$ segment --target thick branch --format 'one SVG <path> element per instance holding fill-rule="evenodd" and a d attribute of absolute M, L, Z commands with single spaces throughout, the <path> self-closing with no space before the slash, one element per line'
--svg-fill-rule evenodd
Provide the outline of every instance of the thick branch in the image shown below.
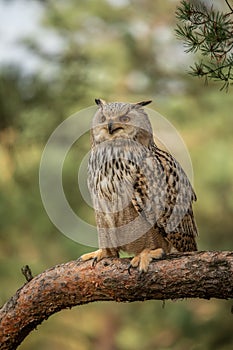
<path fill-rule="evenodd" d="M 155 299 L 159 300 L 185 298 L 215 298 L 226 299 L 233 298 L 233 252 L 194 252 L 196 253 L 176 254 L 170 255 L 164 260 L 155 261 L 151 264 L 148 272 L 140 275 L 137 269 L 132 269 L 130 276 L 127 270 L 129 263 L 129 259 L 105 259 L 92 268 L 91 262 L 73 261 L 50 268 L 34 278 L 17 291 L 15 295 L 4 305 L 0 311 L 0 350 L 16 349 L 29 332 L 51 315 L 63 309 L 91 302 L 104 300 L 122 302 L 126 301 L 130 302 L 142 300 Z"/>

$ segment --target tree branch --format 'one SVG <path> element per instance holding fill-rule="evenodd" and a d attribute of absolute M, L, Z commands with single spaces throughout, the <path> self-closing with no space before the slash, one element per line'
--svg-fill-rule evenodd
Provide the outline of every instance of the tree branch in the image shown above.
<path fill-rule="evenodd" d="M 128 271 L 129 259 L 105 259 L 99 262 L 94 268 L 90 262 L 83 263 L 78 260 L 55 266 L 35 277 L 18 290 L 14 296 L 4 305 L 0 311 L 0 350 L 14 350 L 32 330 L 51 315 L 63 309 L 96 301 L 106 301 L 129 302 L 153 299 L 160 300 L 186 298 L 201 298 L 208 299 L 213 298 L 226 299 L 233 298 L 233 252 L 224 252 L 197 252 L 181 254 L 170 254 L 166 259 L 152 262 L 148 272 L 140 275 L 137 269 L 132 269 L 129 276 Z"/>
<path fill-rule="evenodd" d="M 232 72 L 233 62 L 232 31 L 233 33 L 233 9 L 228 0 L 224 0 L 231 12 L 226 13 L 216 10 L 215 10 L 213 6 L 209 8 L 205 4 L 201 2 L 197 4 L 184 0 L 182 0 L 176 11 L 176 16 L 180 24 L 177 24 L 176 32 L 178 39 L 182 40 L 186 49 L 185 52 L 199 52 L 202 57 L 202 61 L 199 63 L 195 62 L 193 67 L 191 67 L 191 75 L 201 77 L 205 76 L 205 80 L 222 81 L 223 83 L 221 90 L 225 89 L 227 91 L 233 80 Z"/>
<path fill-rule="evenodd" d="M 233 13 L 233 9 L 229 3 L 229 2 L 230 1 L 226 0 L 225 1 L 230 10 L 230 13 L 228 14 L 232 14 Z"/>

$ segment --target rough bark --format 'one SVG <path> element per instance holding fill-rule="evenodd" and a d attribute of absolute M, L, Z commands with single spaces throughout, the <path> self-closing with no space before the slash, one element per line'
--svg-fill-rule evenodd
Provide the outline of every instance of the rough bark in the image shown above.
<path fill-rule="evenodd" d="M 186 298 L 201 298 L 208 299 L 213 298 L 226 299 L 233 298 L 233 252 L 194 252 L 196 253 L 172 254 L 161 260 L 152 262 L 147 273 L 139 274 L 138 269 L 132 269 L 130 276 L 128 272 L 129 259 L 103 259 L 94 268 L 90 262 L 73 261 L 50 268 L 32 279 L 19 289 L 13 297 L 4 305 L 0 311 L 0 349 L 14 350 L 32 330 L 51 315 L 63 309 L 95 301 L 104 301 L 129 302 L 153 299 L 160 300 Z"/>

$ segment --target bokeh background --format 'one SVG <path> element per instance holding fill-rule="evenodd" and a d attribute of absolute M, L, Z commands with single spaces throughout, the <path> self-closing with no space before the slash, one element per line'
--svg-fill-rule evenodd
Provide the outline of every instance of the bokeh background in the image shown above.
<path fill-rule="evenodd" d="M 172 0 L 78 0 L 54 1 L 0 0 L 0 304 L 4 303 L 25 282 L 20 270 L 23 265 L 29 264 L 34 274 L 38 274 L 48 267 L 74 259 L 91 249 L 75 242 L 62 235 L 50 221 L 43 207 L 40 195 L 38 177 L 40 158 L 49 136 L 58 125 L 69 116 L 83 108 L 93 105 L 94 98 L 99 97 L 109 100 L 134 102 L 144 99 L 153 99 L 152 107 L 167 118 L 181 134 L 190 152 L 194 170 L 194 185 L 198 198 L 195 211 L 200 233 L 198 243 L 200 250 L 232 250 L 233 206 L 233 169 L 232 154 L 233 144 L 232 87 L 228 93 L 219 91 L 221 85 L 214 83 L 205 86 L 202 80 L 188 76 L 187 71 L 194 58 L 184 53 L 183 44 L 176 39 L 174 31 L 176 23 L 175 10 L 180 1 Z M 231 312 L 232 302 L 217 300 L 179 300 L 166 302 L 152 301 L 131 304 L 101 303 L 91 304 L 58 313 L 50 318 L 29 335 L 18 349 L 24 350 L 56 349 L 81 350 L 189 349 L 198 350 L 231 350 L 233 345 L 233 316 Z M 77 187 L 77 170 L 83 156 L 90 148 L 88 133 L 70 152 L 65 163 L 63 176 L 65 192 L 73 209 L 89 222 L 93 222 L 93 212 L 84 204 Z M 216 0 L 212 3 L 217 9 L 227 10 L 225 1 Z"/>

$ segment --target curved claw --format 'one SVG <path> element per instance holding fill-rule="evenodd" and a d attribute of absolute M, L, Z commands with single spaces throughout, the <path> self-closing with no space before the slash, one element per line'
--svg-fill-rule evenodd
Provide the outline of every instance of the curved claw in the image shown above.
<path fill-rule="evenodd" d="M 127 270 L 129 275 L 131 275 L 131 268 L 134 267 L 130 264 L 132 263 L 130 263 Z"/>
<path fill-rule="evenodd" d="M 96 257 L 94 257 L 92 263 L 92 267 L 95 267 L 98 261 L 98 258 Z"/>
<path fill-rule="evenodd" d="M 129 275 L 133 275 L 131 273 L 131 269 L 134 268 L 136 268 L 131 264 L 130 263 L 127 269 Z M 144 270 L 140 270 L 139 268 L 139 277 L 143 276 L 146 271 Z"/>

